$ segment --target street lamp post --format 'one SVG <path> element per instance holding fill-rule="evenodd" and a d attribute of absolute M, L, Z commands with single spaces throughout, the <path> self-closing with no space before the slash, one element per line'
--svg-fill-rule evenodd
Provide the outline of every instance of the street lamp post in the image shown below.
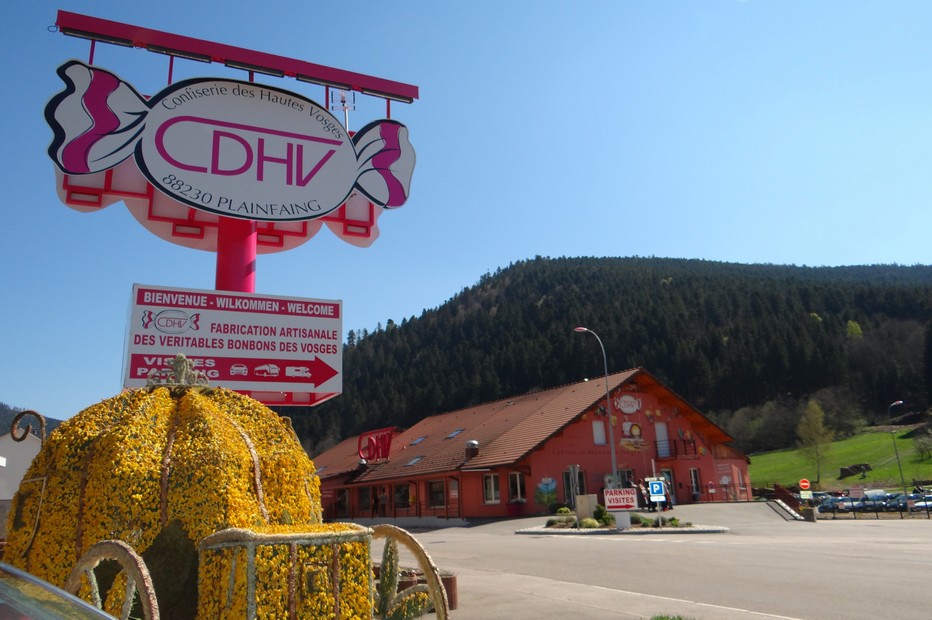
<path fill-rule="evenodd" d="M 908 494 L 897 446 L 895 439 L 895 428 L 892 428 L 892 414 L 891 414 L 893 407 L 899 406 L 904 404 L 902 400 L 898 400 L 888 405 L 888 422 L 891 426 L 891 437 L 894 449 L 903 491 L 904 495 L 904 499 L 907 503 L 907 511 L 908 509 Z"/>
<path fill-rule="evenodd" d="M 611 488 L 617 488 L 617 465 L 614 435 L 614 426 L 612 416 L 612 410 L 610 397 L 609 382 L 607 359 L 604 346 L 598 335 L 593 331 L 585 327 L 575 327 L 574 332 L 587 332 L 593 335 L 597 340 L 602 351 L 605 377 L 606 401 L 606 412 L 608 419 L 611 462 Z"/>

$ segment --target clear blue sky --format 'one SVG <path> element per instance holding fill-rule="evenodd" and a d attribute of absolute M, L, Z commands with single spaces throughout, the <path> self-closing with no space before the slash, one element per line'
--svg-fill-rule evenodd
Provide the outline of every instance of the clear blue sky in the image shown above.
<path fill-rule="evenodd" d="M 62 87 L 54 69 L 69 58 L 88 59 L 88 42 L 48 31 L 60 9 L 300 59 L 420 86 L 420 101 L 393 106 L 393 117 L 407 125 L 418 157 L 409 202 L 380 219 L 381 236 L 370 249 L 351 247 L 325 230 L 297 250 L 258 258 L 256 293 L 344 300 L 344 333 L 421 315 L 498 268 L 536 256 L 650 256 L 817 266 L 932 263 L 930 200 L 932 178 L 932 2 L 791 0 L 450 2 L 174 1 L 146 2 L 13 0 L 4 6 L 0 40 L 6 83 L 0 100 L 4 147 L 0 153 L 6 224 L 0 310 L 0 401 L 62 419 L 119 392 L 127 315 L 132 283 L 206 289 L 214 287 L 215 256 L 166 243 L 140 227 L 121 204 L 87 215 L 62 206 L 55 194 L 43 105 Z M 167 60 L 145 51 L 99 45 L 95 61 L 150 95 L 165 86 Z M 221 67 L 179 60 L 175 76 L 245 76 Z M 357 126 L 380 117 L 385 107 L 361 102 L 349 122 Z M 289 80 L 260 79 L 320 100 L 323 89 Z"/>

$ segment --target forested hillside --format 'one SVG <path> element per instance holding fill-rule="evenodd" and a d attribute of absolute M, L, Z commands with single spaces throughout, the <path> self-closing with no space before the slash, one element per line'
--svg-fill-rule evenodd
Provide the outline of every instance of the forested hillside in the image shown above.
<path fill-rule="evenodd" d="M 927 409 L 932 351 L 929 321 L 932 316 L 932 266 L 868 266 L 829 268 L 733 264 L 694 260 L 642 258 L 537 258 L 488 274 L 439 307 L 362 333 L 350 332 L 344 356 L 344 393 L 313 409 L 283 409 L 312 455 L 341 439 L 364 430 L 394 425 L 406 427 L 426 416 L 512 395 L 603 375 L 603 356 L 594 337 L 572 331 L 578 325 L 595 331 L 604 343 L 610 372 L 642 365 L 734 435 L 737 447 L 747 452 L 792 446 L 797 422 L 808 399 L 816 396 L 826 413 L 826 422 L 842 436 L 869 422 L 885 420 L 889 402 L 903 399 L 911 412 Z"/>

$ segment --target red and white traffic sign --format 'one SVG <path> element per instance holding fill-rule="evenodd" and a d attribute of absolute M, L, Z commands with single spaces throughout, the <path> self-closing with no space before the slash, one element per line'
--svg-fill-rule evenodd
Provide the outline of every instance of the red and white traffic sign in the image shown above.
<path fill-rule="evenodd" d="M 263 402 L 281 402 L 262 398 L 262 394 L 306 394 L 305 402 L 311 403 L 310 394 L 325 394 L 329 397 L 342 392 L 342 306 L 340 301 L 277 297 L 226 291 L 174 289 L 135 284 L 134 288 L 124 367 L 124 388 L 144 387 L 149 376 L 169 367 L 175 355 L 181 353 L 194 362 L 196 369 L 205 373 L 211 385 L 224 387 L 252 395 Z"/>
<path fill-rule="evenodd" d="M 632 488 L 613 489 L 607 488 L 604 489 L 605 507 L 607 511 L 611 511 L 634 510 L 638 508 L 636 490 Z"/>
<path fill-rule="evenodd" d="M 799 488 L 802 490 L 806 490 L 810 489 L 810 480 L 804 478 L 799 480 Z"/>

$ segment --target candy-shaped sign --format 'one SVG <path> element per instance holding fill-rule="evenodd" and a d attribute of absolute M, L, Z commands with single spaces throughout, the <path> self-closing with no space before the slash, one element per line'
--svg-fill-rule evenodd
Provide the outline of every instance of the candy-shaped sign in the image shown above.
<path fill-rule="evenodd" d="M 354 192 L 361 193 L 379 207 L 400 207 L 407 199 L 415 158 L 405 125 L 389 120 L 373 121 L 352 135 L 322 106 L 297 94 L 270 86 L 235 80 L 199 78 L 175 83 L 147 100 L 113 73 L 72 60 L 57 69 L 67 88 L 49 101 L 44 114 L 55 135 L 47 152 L 65 175 L 90 175 L 111 169 L 131 157 L 150 183 L 171 198 L 196 209 L 230 217 L 269 221 L 314 220 L 335 210 Z"/>

